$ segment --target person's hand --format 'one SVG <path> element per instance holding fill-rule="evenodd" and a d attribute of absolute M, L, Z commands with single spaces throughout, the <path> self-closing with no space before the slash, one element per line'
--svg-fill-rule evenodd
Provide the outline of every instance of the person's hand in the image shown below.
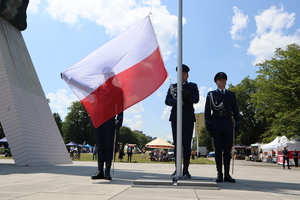
<path fill-rule="evenodd" d="M 184 102 L 188 102 L 191 101 L 191 96 L 190 92 L 186 91 L 187 90 L 182 90 L 182 98 Z"/>

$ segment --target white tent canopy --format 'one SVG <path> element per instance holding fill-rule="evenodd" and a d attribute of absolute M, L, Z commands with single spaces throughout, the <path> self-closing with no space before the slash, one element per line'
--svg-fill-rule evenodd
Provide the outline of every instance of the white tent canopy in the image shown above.
<path fill-rule="evenodd" d="M 290 151 L 294 151 L 295 150 L 300 151 L 300 142 L 299 142 L 293 141 L 295 142 L 291 142 L 287 143 L 287 150 Z"/>
<path fill-rule="evenodd" d="M 282 137 L 278 136 L 270 143 L 262 146 L 262 149 L 277 149 L 278 147 L 278 143 L 279 145 L 280 139 Z"/>
<path fill-rule="evenodd" d="M 6 137 L 5 137 L 1 139 L 0 142 L 7 142 L 7 141 Z"/>
<path fill-rule="evenodd" d="M 158 138 L 146 144 L 146 147 L 154 148 L 158 148 L 173 149 L 174 147 L 175 146 L 171 144 L 165 140 L 161 138 Z"/>
<path fill-rule="evenodd" d="M 299 142 L 292 140 L 293 141 L 289 140 L 286 136 L 279 137 L 281 136 L 278 136 L 270 143 L 262 146 L 263 151 L 269 153 L 272 149 L 275 150 L 280 151 L 284 148 L 282 147 L 287 147 L 287 150 L 290 151 L 298 150 L 299 149 L 300 151 L 300 142 Z"/>

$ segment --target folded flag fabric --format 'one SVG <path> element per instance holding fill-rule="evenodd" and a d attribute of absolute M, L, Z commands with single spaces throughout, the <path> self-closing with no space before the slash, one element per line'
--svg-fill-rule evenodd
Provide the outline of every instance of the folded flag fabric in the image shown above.
<path fill-rule="evenodd" d="M 98 127 L 106 121 L 123 111 L 146 98 L 159 88 L 167 78 L 167 73 L 160 52 L 159 47 L 149 16 L 147 16 L 132 27 L 96 50 L 70 68 L 61 73 L 62 77 L 81 102 L 89 114 L 93 123 L 94 127 Z"/>

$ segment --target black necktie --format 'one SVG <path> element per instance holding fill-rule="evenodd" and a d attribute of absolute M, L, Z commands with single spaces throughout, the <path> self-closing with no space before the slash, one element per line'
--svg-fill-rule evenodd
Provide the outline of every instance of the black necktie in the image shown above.
<path fill-rule="evenodd" d="M 224 89 L 223 91 L 222 89 L 221 92 L 224 96 L 225 92 Z"/>

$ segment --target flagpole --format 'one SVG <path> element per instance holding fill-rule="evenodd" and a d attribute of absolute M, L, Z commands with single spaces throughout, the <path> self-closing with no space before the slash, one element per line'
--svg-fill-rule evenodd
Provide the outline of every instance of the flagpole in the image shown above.
<path fill-rule="evenodd" d="M 182 89 L 182 39 L 182 0 L 178 0 L 178 44 L 177 73 L 177 124 L 177 132 L 176 153 L 176 177 L 180 177 L 182 173 Z"/>

